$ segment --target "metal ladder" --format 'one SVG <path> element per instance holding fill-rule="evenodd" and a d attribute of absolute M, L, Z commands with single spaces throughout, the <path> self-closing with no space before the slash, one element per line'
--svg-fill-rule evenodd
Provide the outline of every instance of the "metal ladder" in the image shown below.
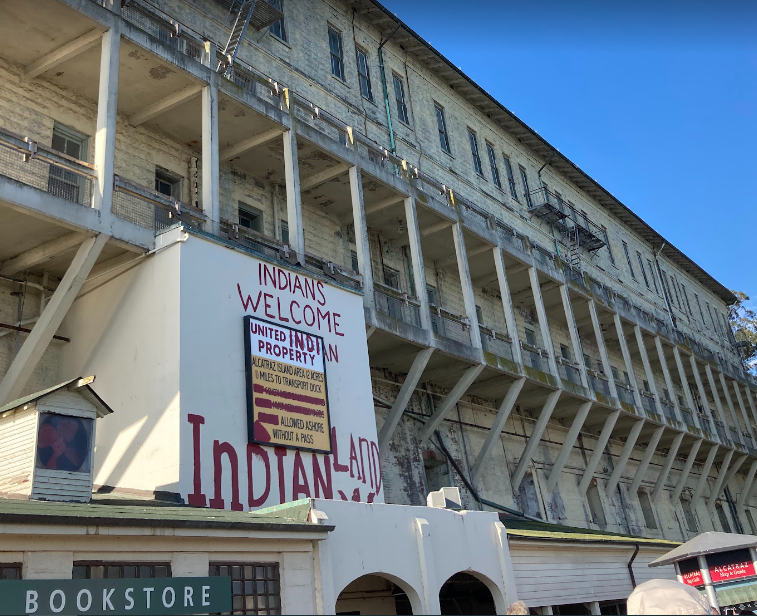
<path fill-rule="evenodd" d="M 582 272 L 581 261 L 579 236 L 576 223 L 575 222 L 573 228 L 570 233 L 570 240 L 568 260 L 571 268 L 578 272 Z"/>
<path fill-rule="evenodd" d="M 234 0 L 229 11 L 229 21 L 234 20 L 229 39 L 223 51 L 226 60 L 219 61 L 218 72 L 226 72 L 232 67 L 241 42 L 247 29 L 255 7 L 257 0 Z"/>

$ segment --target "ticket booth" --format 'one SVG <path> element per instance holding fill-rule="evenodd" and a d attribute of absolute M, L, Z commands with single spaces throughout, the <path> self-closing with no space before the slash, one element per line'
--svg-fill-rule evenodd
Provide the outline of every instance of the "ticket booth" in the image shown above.
<path fill-rule="evenodd" d="M 721 614 L 730 614 L 753 613 L 757 608 L 757 536 L 715 532 L 707 532 L 700 535 L 650 563 L 650 567 L 674 564 L 679 581 L 697 588 L 707 597 L 712 607 L 717 608 Z"/>

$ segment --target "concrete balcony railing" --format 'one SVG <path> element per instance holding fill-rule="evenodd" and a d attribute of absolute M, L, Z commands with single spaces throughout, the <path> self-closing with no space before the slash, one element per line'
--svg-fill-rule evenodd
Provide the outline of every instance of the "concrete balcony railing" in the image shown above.
<path fill-rule="evenodd" d="M 92 207 L 94 183 L 97 177 L 96 169 L 91 165 L 22 136 L 14 133 L 4 128 L 0 128 L 0 174 L 21 183 L 38 189 L 71 202 L 87 207 Z"/>
<path fill-rule="evenodd" d="M 417 327 L 421 327 L 420 314 L 420 303 L 410 297 L 405 293 L 400 290 L 380 283 L 374 282 L 374 295 L 376 310 L 381 313 L 404 322 L 410 325 Z"/>
<path fill-rule="evenodd" d="M 467 318 L 448 311 L 435 305 L 430 306 L 432 328 L 436 336 L 467 345 L 471 345 L 470 324 Z"/>
<path fill-rule="evenodd" d="M 562 357 L 558 357 L 557 360 L 559 375 L 562 380 L 577 385 L 582 385 L 580 375 L 580 369 L 578 365 L 570 360 Z"/>
<path fill-rule="evenodd" d="M 593 391 L 608 398 L 611 396 L 609 383 L 609 379 L 602 373 L 591 370 L 587 370 L 587 374 L 590 387 Z"/>
<path fill-rule="evenodd" d="M 551 371 L 549 365 L 549 353 L 545 350 L 527 343 L 521 340 L 520 344 L 522 355 L 524 365 L 544 373 L 551 374 Z"/>
<path fill-rule="evenodd" d="M 662 413 L 664 417 L 673 422 L 678 422 L 674 407 L 670 400 L 663 399 L 660 401 L 662 409 Z"/>
<path fill-rule="evenodd" d="M 657 405 L 653 395 L 650 393 L 640 389 L 640 396 L 643 409 L 648 413 L 652 413 L 657 414 L 658 412 Z"/>
<path fill-rule="evenodd" d="M 479 327 L 480 331 L 483 351 L 485 351 L 514 362 L 512 347 L 512 342 L 509 336 L 482 325 Z"/>
<path fill-rule="evenodd" d="M 623 403 L 630 405 L 635 408 L 636 405 L 633 393 L 631 387 L 625 384 L 615 381 L 616 390 L 618 395 L 618 399 Z"/>
<path fill-rule="evenodd" d="M 691 411 L 686 407 L 679 405 L 679 409 L 684 422 L 687 426 L 697 427 L 694 417 Z"/>

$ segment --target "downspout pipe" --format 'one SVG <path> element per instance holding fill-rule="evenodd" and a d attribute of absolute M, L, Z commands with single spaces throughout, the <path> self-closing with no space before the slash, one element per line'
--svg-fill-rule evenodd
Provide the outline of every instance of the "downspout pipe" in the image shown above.
<path fill-rule="evenodd" d="M 631 581 L 632 588 L 636 588 L 637 584 L 633 570 L 633 564 L 640 550 L 640 546 L 637 542 L 635 545 L 635 549 L 627 565 Z"/>
<path fill-rule="evenodd" d="M 380 73 L 387 120 L 389 133 L 391 153 L 396 156 L 396 147 L 389 103 L 383 56 L 382 49 L 400 28 L 401 22 L 398 23 L 386 39 L 382 40 L 378 47 L 378 54 Z"/>

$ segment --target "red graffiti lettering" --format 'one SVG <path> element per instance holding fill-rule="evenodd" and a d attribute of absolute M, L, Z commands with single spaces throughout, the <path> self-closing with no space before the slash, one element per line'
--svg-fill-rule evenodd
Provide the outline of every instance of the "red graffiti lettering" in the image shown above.
<path fill-rule="evenodd" d="M 188 502 L 191 506 L 202 507 L 206 507 L 207 503 L 206 496 L 202 491 L 201 482 L 201 464 L 200 441 L 200 426 L 205 423 L 204 417 L 193 414 L 188 414 L 187 420 L 193 427 L 193 460 L 194 464 L 193 473 L 193 493 L 188 495 Z"/>
<path fill-rule="evenodd" d="M 270 461 L 267 451 L 258 445 L 252 444 L 247 444 L 247 451 L 248 481 L 248 503 L 251 509 L 262 506 L 266 501 L 270 493 L 271 474 L 270 469 Z M 252 461 L 253 455 L 259 457 L 263 462 L 265 469 L 265 487 L 260 497 L 255 499 L 253 489 L 253 472 Z"/>
<path fill-rule="evenodd" d="M 318 461 L 319 457 L 318 454 L 312 453 L 312 465 L 314 489 L 315 498 L 321 498 L 321 490 L 323 490 L 323 498 L 329 499 L 333 499 L 332 475 L 331 471 L 330 456 L 326 455 L 322 457 L 325 471 L 325 480 Z"/>
<path fill-rule="evenodd" d="M 282 447 L 274 447 L 274 453 L 277 458 L 277 462 L 278 482 L 280 502 L 282 504 L 286 503 L 286 498 L 284 476 L 284 465 L 283 461 L 287 454 L 287 450 Z"/>
<path fill-rule="evenodd" d="M 311 497 L 310 487 L 302 460 L 301 455 L 299 450 L 295 450 L 294 465 L 292 484 L 292 500 L 298 500 L 300 494 L 301 494 L 307 497 Z"/>
<path fill-rule="evenodd" d="M 225 505 L 222 495 L 222 457 L 225 453 L 229 460 L 231 472 L 231 481 L 232 495 L 231 510 L 236 511 L 243 511 L 243 506 L 239 499 L 238 458 L 233 446 L 227 442 L 220 443 L 217 439 L 213 444 L 214 474 L 214 498 L 210 499 L 209 504 L 210 508 L 224 509 Z"/>
<path fill-rule="evenodd" d="M 350 470 L 348 465 L 342 464 L 339 463 L 338 450 L 338 442 L 336 430 L 336 427 L 332 427 L 331 434 L 332 448 L 332 452 L 335 472 L 347 472 Z"/>

